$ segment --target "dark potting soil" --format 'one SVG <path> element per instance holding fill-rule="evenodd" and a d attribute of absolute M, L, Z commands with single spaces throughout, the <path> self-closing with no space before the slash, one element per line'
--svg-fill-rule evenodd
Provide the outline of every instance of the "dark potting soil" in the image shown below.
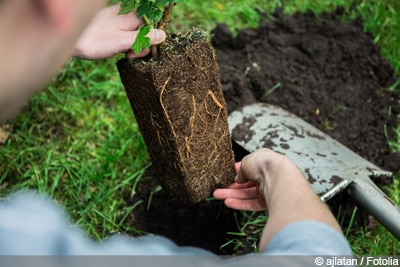
<path fill-rule="evenodd" d="M 218 25 L 213 32 L 213 44 L 216 49 L 221 73 L 221 79 L 229 113 L 245 105 L 260 101 L 277 105 L 294 113 L 347 146 L 366 159 L 386 170 L 397 172 L 400 167 L 400 155 L 391 152 L 387 140 L 396 138 L 393 128 L 397 126 L 399 110 L 397 93 L 391 93 L 388 89 L 396 80 L 393 69 L 387 60 L 381 56 L 379 48 L 374 44 L 372 34 L 364 33 L 362 22 L 358 20 L 350 23 L 342 23 L 340 19 L 341 10 L 334 13 L 324 15 L 318 19 L 311 13 L 288 16 L 277 12 L 272 20 L 268 20 L 261 24 L 259 28 L 242 30 L 234 38 L 225 25 Z M 218 254 L 232 254 L 232 246 L 220 247 L 231 237 L 226 232 L 238 232 L 237 222 L 240 222 L 240 213 L 227 209 L 218 201 L 208 201 L 193 205 L 187 205 L 171 198 L 161 190 L 153 195 L 148 209 L 146 208 L 152 190 L 157 184 L 153 178 L 140 183 L 134 200 L 127 198 L 128 204 L 141 200 L 145 202 L 134 210 L 132 221 L 136 228 L 152 233 L 168 237 L 179 245 L 202 247 Z M 353 202 L 344 194 L 340 194 L 330 203 L 333 211 L 337 211 L 338 203 L 351 206 Z M 250 246 L 242 249 L 243 254 L 254 250 Z M 393 182 L 376 180 L 379 185 Z"/>

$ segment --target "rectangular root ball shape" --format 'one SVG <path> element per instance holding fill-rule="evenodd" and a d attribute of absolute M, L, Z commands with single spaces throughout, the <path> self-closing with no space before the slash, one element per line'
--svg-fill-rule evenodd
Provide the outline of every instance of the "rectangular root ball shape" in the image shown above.
<path fill-rule="evenodd" d="M 233 181 L 236 174 L 234 157 L 227 118 L 227 111 L 220 80 L 220 73 L 214 50 L 208 39 L 207 35 L 202 31 L 195 29 L 188 33 L 172 37 L 160 49 L 159 59 L 149 61 L 121 59 L 118 63 L 118 69 L 137 122 L 145 142 L 154 167 L 155 175 L 164 189 L 184 202 L 197 203 L 207 198 L 215 188 L 228 185 Z"/>

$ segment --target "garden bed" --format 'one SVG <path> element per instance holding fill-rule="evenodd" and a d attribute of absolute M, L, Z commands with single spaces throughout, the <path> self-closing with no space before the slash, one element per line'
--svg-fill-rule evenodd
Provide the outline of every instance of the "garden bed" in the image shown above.
<path fill-rule="evenodd" d="M 229 112 L 238 109 L 244 105 L 260 101 L 277 105 L 296 114 L 381 168 L 395 172 L 399 170 L 400 158 L 398 153 L 392 153 L 388 144 L 388 140 L 397 138 L 392 128 L 397 127 L 399 110 L 398 103 L 398 95 L 389 91 L 390 86 L 396 81 L 393 69 L 388 61 L 381 56 L 379 48 L 374 44 L 372 35 L 364 33 L 362 22 L 358 20 L 351 23 L 342 23 L 340 19 L 341 9 L 332 14 L 325 14 L 319 19 L 310 13 L 289 16 L 278 13 L 274 14 L 274 20 L 267 20 L 256 29 L 241 30 L 235 38 L 225 25 L 218 25 L 213 32 L 213 44 L 216 49 L 221 75 L 221 80 Z M 143 200 L 145 204 L 140 205 L 134 210 L 131 223 L 138 229 L 152 233 L 169 237 L 178 244 L 202 247 L 219 254 L 233 254 L 232 245 L 220 250 L 220 246 L 231 237 L 226 232 L 237 232 L 241 214 L 225 208 L 220 201 L 207 201 L 194 205 L 184 204 L 170 197 L 161 190 L 154 194 L 150 193 L 157 185 L 154 179 L 145 179 L 139 184 L 137 192 L 133 199 L 127 198 L 128 204 Z M 342 193 L 329 203 L 335 213 L 340 204 L 352 205 L 347 196 Z M 389 181 L 376 180 L 377 185 L 392 183 Z M 247 247 L 242 252 L 250 252 L 253 248 Z M 147 205 L 149 198 L 151 203 Z"/>

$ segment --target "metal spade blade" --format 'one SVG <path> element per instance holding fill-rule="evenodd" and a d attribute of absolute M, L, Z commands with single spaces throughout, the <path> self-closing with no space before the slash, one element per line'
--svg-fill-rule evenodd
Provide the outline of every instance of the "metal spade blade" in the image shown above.
<path fill-rule="evenodd" d="M 279 107 L 263 103 L 258 103 L 243 107 L 241 110 L 232 112 L 228 119 L 233 141 L 249 152 L 253 152 L 261 148 L 266 147 L 287 156 L 296 163 L 303 172 L 314 190 L 325 202 L 343 190 L 346 189 L 353 198 L 400 240 L 400 208 L 373 183 L 370 177 L 385 176 L 392 176 L 391 172 L 385 171 L 360 156 L 345 146 L 295 115 Z"/>

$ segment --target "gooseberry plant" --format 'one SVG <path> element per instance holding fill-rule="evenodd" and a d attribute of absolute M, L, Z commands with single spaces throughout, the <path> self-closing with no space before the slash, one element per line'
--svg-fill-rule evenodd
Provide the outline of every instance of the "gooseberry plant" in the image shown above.
<path fill-rule="evenodd" d="M 135 41 L 132 46 L 132 49 L 136 54 L 145 49 L 149 48 L 151 45 L 151 40 L 147 36 L 152 28 L 156 28 L 160 29 L 165 30 L 167 26 L 174 7 L 178 2 L 184 2 L 184 0 L 121 0 L 121 2 L 119 14 L 121 15 L 129 13 L 135 10 L 138 18 L 143 18 L 145 22 L 139 29 L 139 32 L 137 36 Z M 152 49 L 153 57 L 157 57 L 157 49 Z"/>

